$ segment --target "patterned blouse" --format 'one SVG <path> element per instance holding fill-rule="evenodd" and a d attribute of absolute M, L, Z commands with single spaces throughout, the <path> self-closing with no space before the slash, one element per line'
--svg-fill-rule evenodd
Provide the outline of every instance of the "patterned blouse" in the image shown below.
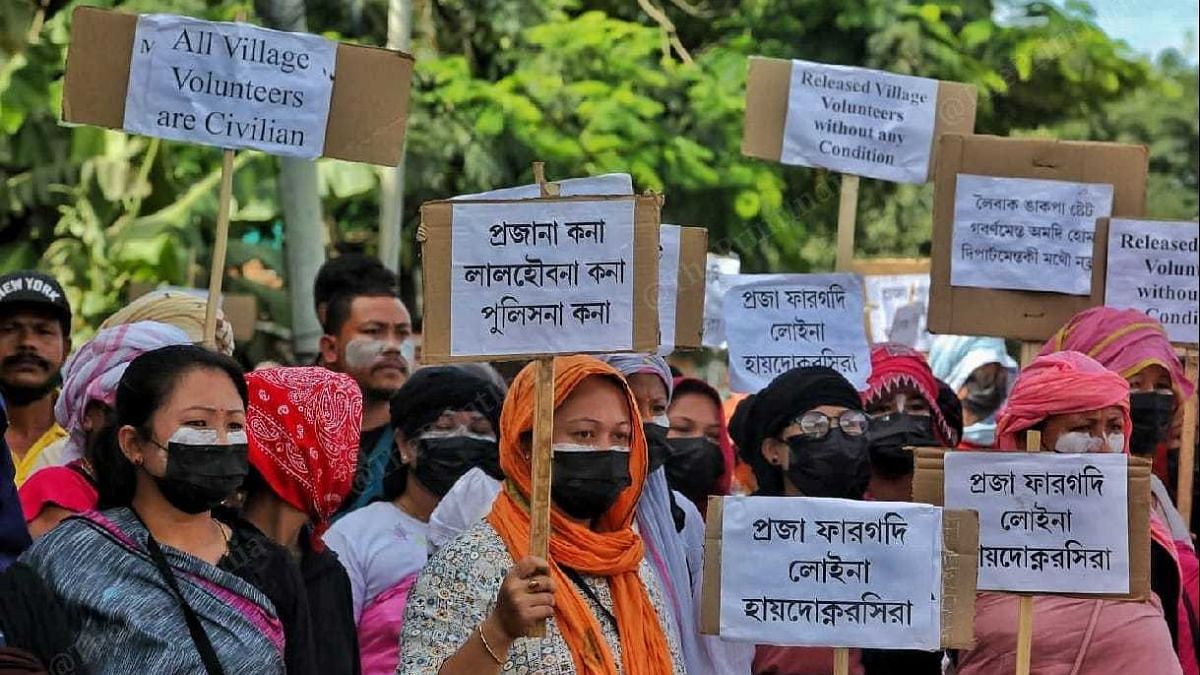
<path fill-rule="evenodd" d="M 444 661 L 454 655 L 492 611 L 500 585 L 512 564 L 512 559 L 496 531 L 485 521 L 472 527 L 432 556 L 409 595 L 401 643 L 401 657 L 397 675 L 436 675 Z M 546 638 L 518 638 L 509 650 L 502 672 L 523 675 L 575 675 L 576 669 L 569 649 L 552 617 L 547 623 Z M 604 637 L 622 673 L 619 631 L 612 617 L 613 601 L 608 583 L 603 577 L 580 575 L 600 603 L 585 594 L 581 594 L 597 617 Z M 661 620 L 666 614 L 662 591 L 652 568 L 644 559 L 638 573 L 659 616 L 670 649 L 674 675 L 685 675 L 679 636 L 673 622 Z"/>

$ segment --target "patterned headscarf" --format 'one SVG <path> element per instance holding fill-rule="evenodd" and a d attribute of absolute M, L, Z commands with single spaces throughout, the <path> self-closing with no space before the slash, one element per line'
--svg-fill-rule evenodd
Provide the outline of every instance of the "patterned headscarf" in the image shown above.
<path fill-rule="evenodd" d="M 664 357 L 654 354 L 626 353 L 614 354 L 599 355 L 596 357 L 621 372 L 626 377 L 636 374 L 643 373 L 656 375 L 663 382 L 668 401 L 672 398 L 674 378 Z"/>
<path fill-rule="evenodd" d="M 340 506 L 351 488 L 357 465 L 362 414 L 362 394 L 355 381 L 349 376 L 318 367 L 292 367 L 254 371 L 245 375 L 250 395 L 246 415 L 251 463 L 277 495 L 287 503 L 309 515 L 313 524 L 311 540 L 314 550 L 324 550 L 321 536 L 328 528 L 330 519 Z"/>
<path fill-rule="evenodd" d="M 1195 392 L 1195 383 L 1188 380 L 1160 322 L 1135 309 L 1122 310 L 1101 306 L 1083 311 L 1074 317 L 1046 343 L 1039 355 L 1063 351 L 1075 351 L 1085 354 L 1127 379 L 1151 365 L 1159 365 L 1168 372 L 1178 401 L 1186 401 Z"/>
<path fill-rule="evenodd" d="M 198 344 L 202 342 L 207 300 L 203 293 L 192 293 L 169 289 L 164 289 L 150 292 L 136 299 L 106 319 L 101 325 L 101 329 L 142 321 L 154 321 L 172 325 L 186 332 L 191 343 Z M 224 317 L 222 312 L 218 309 L 215 341 L 218 351 L 226 355 L 232 355 L 234 350 L 234 340 L 232 326 Z"/>
<path fill-rule="evenodd" d="M 78 459 L 83 454 L 86 437 L 82 422 L 89 401 L 98 401 L 110 407 L 114 407 L 117 386 L 129 363 L 142 354 L 165 346 L 187 344 L 191 341 L 185 332 L 171 325 L 150 321 L 141 321 L 102 330 L 78 349 L 65 363 L 62 371 L 63 383 L 54 408 L 56 421 L 69 434 L 65 453 L 68 460 Z"/>
<path fill-rule="evenodd" d="M 960 434 L 953 429 L 938 403 L 939 384 L 924 356 L 910 347 L 896 343 L 881 343 L 871 347 L 871 374 L 868 379 L 868 388 L 862 395 L 863 403 L 866 407 L 893 394 L 897 389 L 908 387 L 917 390 L 928 404 L 933 420 L 933 431 L 939 443 L 949 447 L 957 445 Z"/>

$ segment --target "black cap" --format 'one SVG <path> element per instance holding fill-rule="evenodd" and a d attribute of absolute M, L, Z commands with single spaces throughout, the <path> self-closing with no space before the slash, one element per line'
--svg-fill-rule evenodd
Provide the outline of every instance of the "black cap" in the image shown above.
<path fill-rule="evenodd" d="M 17 308 L 35 308 L 48 311 L 56 316 L 62 325 L 64 334 L 69 334 L 71 325 L 71 309 L 62 286 L 51 276 L 36 271 L 18 271 L 0 276 L 0 314 L 6 314 Z"/>

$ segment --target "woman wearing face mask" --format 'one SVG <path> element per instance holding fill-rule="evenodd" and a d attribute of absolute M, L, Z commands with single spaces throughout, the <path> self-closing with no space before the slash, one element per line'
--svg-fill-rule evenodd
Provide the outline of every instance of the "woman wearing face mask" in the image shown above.
<path fill-rule="evenodd" d="M 500 457 L 507 484 L 486 520 L 436 552 L 409 596 L 398 673 L 405 675 L 490 675 L 501 672 L 534 672 L 552 675 L 579 673 L 662 675 L 686 673 L 675 625 L 670 620 L 656 573 L 643 557 L 643 541 L 633 527 L 634 511 L 645 479 L 647 452 L 634 398 L 618 372 L 592 357 L 574 356 L 554 359 L 553 469 L 550 562 L 529 556 L 530 521 L 528 510 L 533 423 L 535 366 L 526 367 L 516 378 L 505 401 L 501 421 Z M 548 618 L 546 638 L 522 639 L 537 621 Z"/>
<path fill-rule="evenodd" d="M 274 603 L 285 626 L 287 673 L 356 674 L 360 671 L 357 632 L 352 610 L 349 578 L 336 556 L 324 546 L 320 536 L 328 529 L 330 520 L 348 493 L 355 472 L 362 412 L 362 393 L 352 377 L 322 368 L 266 368 L 246 375 L 250 401 L 246 414 L 251 471 L 244 485 L 245 501 L 241 519 L 230 519 L 234 527 L 229 569 L 262 589 Z"/>
<path fill-rule="evenodd" d="M 88 671 L 94 674 L 163 673 L 283 673 L 283 635 L 273 605 L 256 587 L 217 565 L 227 554 L 231 530 L 211 516 L 211 510 L 235 492 L 248 473 L 245 419 L 246 388 L 240 368 L 228 358 L 191 345 L 167 347 L 145 353 L 130 363 L 117 388 L 113 447 L 120 450 L 96 463 L 101 507 L 109 510 L 71 517 L 40 539 L 22 558 L 35 569 L 68 610 L 82 618 L 78 648 Z"/>
<path fill-rule="evenodd" d="M 695 504 L 702 515 L 706 512 L 708 497 L 729 494 L 734 466 L 734 452 L 729 438 L 719 393 L 701 379 L 681 377 L 676 379 L 668 415 L 671 424 L 666 440 L 671 451 L 665 465 L 668 484 Z"/>
<path fill-rule="evenodd" d="M 1017 451 L 1023 449 L 1027 429 L 1041 430 L 1043 450 L 1067 453 L 1094 452 L 1124 452 L 1130 433 L 1128 383 L 1088 357 L 1073 351 L 1036 358 L 1021 374 L 998 421 L 997 438 L 1000 450 Z M 1148 601 L 1135 602 L 1036 595 L 1033 601 L 1033 620 L 1038 637 L 1033 643 L 1031 672 L 1112 675 L 1139 673 L 1171 674 L 1183 672 L 1172 646 L 1171 632 L 1156 591 Z M 984 592 L 976 595 L 975 648 L 957 654 L 957 675 L 980 675 L 1012 671 L 1015 667 L 1017 599 L 1014 595 Z M 1158 542 L 1162 532 L 1152 518 L 1152 540 Z M 1152 586 L 1160 586 L 1154 579 L 1158 564 L 1152 565 Z"/>
<path fill-rule="evenodd" d="M 353 618 L 357 625 L 363 674 L 373 675 L 395 674 L 406 602 L 411 589 L 428 556 L 429 517 L 440 500 L 464 473 L 477 466 L 494 475 L 499 475 L 496 435 L 500 411 L 500 391 L 490 382 L 456 367 L 425 367 L 413 373 L 391 402 L 392 428 L 396 429 L 396 454 L 384 482 L 386 499 L 352 512 L 337 522 L 324 537 L 349 572 L 353 601 Z"/>
<path fill-rule="evenodd" d="M 871 478 L 867 436 L 870 424 L 857 391 L 844 377 L 832 369 L 821 367 L 805 367 L 791 370 L 775 378 L 764 390 L 741 401 L 730 425 L 730 433 L 744 459 L 753 467 L 758 486 L 757 496 L 801 496 L 861 499 Z M 833 670 L 833 649 L 777 646 L 758 646 L 753 666 L 754 675 L 828 675 Z M 857 649 L 851 652 L 851 673 L 863 674 L 861 657 Z"/>
<path fill-rule="evenodd" d="M 1007 352 L 1004 341 L 1000 338 L 941 335 L 934 340 L 929 356 L 929 363 L 934 376 L 955 390 L 963 405 L 964 429 L 959 447 L 968 450 L 995 447 L 995 417 L 1005 400 L 1018 365 Z"/>
<path fill-rule="evenodd" d="M 1191 661 L 1200 650 L 1196 640 L 1200 633 L 1200 566 L 1188 527 L 1176 509 L 1163 479 L 1170 478 L 1170 485 L 1176 484 L 1167 469 L 1180 446 L 1184 402 L 1195 393 L 1194 383 L 1188 380 L 1161 324 L 1140 311 L 1097 307 L 1076 315 L 1042 348 L 1043 355 L 1065 350 L 1077 351 L 1089 355 L 1105 367 L 1125 378 L 1129 382 L 1132 427 L 1129 450 L 1133 454 L 1153 459 L 1155 469 L 1151 482 L 1154 510 L 1170 531 L 1181 574 L 1182 599 L 1178 611 L 1179 632 L 1176 643 L 1184 663 Z"/>
<path fill-rule="evenodd" d="M 938 405 L 939 385 L 923 355 L 907 346 L 891 343 L 874 345 L 871 350 L 872 368 L 867 390 L 861 394 L 866 411 L 872 417 L 868 436 L 872 470 L 870 492 L 874 499 L 886 501 L 908 501 L 911 497 L 913 458 L 904 448 L 908 446 L 929 446 L 954 447 L 958 444 L 960 432 L 951 425 Z"/>

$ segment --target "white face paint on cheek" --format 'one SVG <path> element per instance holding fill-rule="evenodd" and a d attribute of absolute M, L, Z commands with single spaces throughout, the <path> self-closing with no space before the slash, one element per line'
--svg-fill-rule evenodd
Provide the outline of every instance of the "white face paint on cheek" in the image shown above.
<path fill-rule="evenodd" d="M 216 429 L 209 428 L 179 427 L 168 440 L 169 443 L 176 443 L 184 445 L 243 445 L 249 443 L 245 430 L 228 431 L 224 444 L 220 439 L 220 435 Z"/>
<path fill-rule="evenodd" d="M 1087 433 L 1079 432 L 1069 432 L 1062 435 L 1057 439 L 1054 450 L 1059 453 L 1074 454 L 1081 454 L 1095 452 L 1104 452 L 1105 444 L 1104 439 L 1096 438 Z"/>
<path fill-rule="evenodd" d="M 1124 452 L 1124 434 L 1110 434 L 1106 436 L 1107 442 L 1108 452 L 1119 454 Z"/>
<path fill-rule="evenodd" d="M 351 340 L 345 346 L 345 358 L 346 364 L 349 368 L 357 370 L 369 368 L 373 365 L 387 348 L 387 342 L 380 340 L 359 337 Z"/>

